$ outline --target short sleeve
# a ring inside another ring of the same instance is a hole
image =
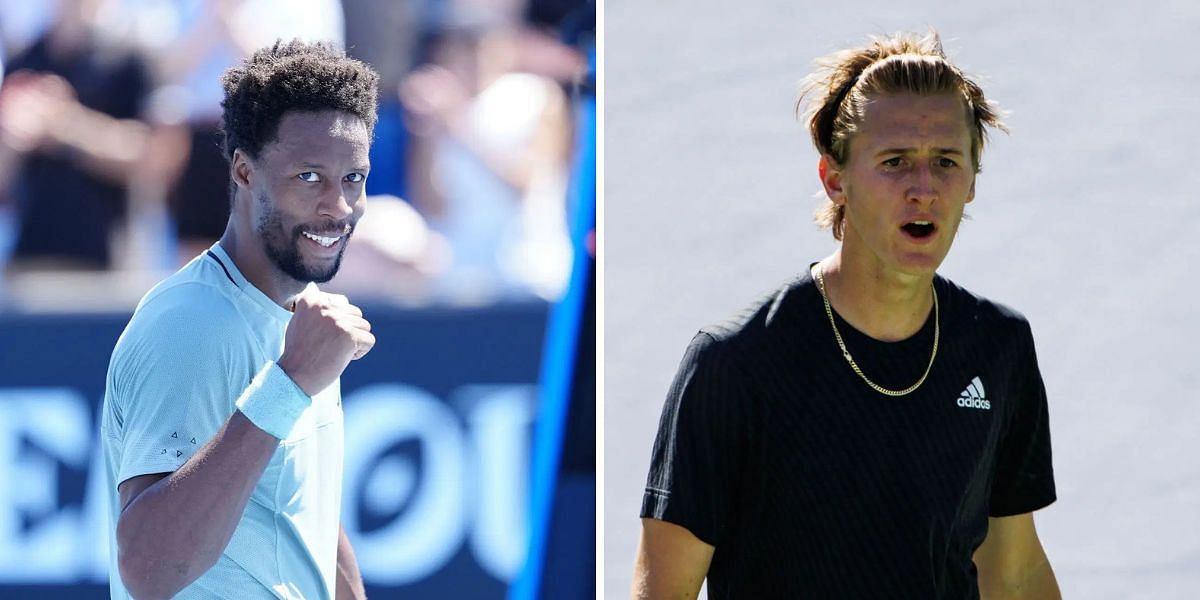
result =
[[[1057,499],[1053,473],[1047,397],[1037,360],[1032,334],[1025,322],[1015,364],[1013,410],[1007,430],[1000,441],[989,511],[991,517],[1000,517],[1028,513],[1053,503]]]
[[[105,406],[109,437],[119,450],[116,484],[135,476],[175,471],[218,431],[234,410],[234,402],[249,380],[245,359],[244,323],[228,300],[197,285],[183,285],[166,291],[139,310],[117,344],[111,361]],[[203,300],[194,298],[180,302],[179,295],[202,294]]]
[[[680,365],[665,402],[653,448],[650,470],[643,498],[641,516],[669,522],[682,526],[706,543],[716,546],[729,522],[734,503],[732,491],[740,488],[736,481],[741,472],[742,442],[746,437],[743,397],[744,382],[733,364],[725,356],[726,348],[702,331],[693,339]]]

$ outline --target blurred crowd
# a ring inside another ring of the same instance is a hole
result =
[[[567,225],[567,191],[576,134],[571,91],[588,75],[587,38],[574,35],[594,27],[594,3],[584,0],[187,0],[0,0],[0,56],[4,75],[0,95],[0,307],[83,301],[98,296],[135,299],[157,280],[190,260],[222,236],[229,211],[228,167],[220,150],[221,73],[257,48],[292,38],[331,41],[381,74],[378,120],[367,185],[368,211],[347,248],[342,270],[326,289],[402,303],[480,304],[522,298],[557,299],[568,281],[572,257]]]

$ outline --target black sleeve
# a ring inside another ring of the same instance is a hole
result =
[[[989,511],[991,517],[1000,517],[1028,513],[1046,506],[1055,501],[1056,495],[1053,473],[1046,393],[1038,366],[1032,334],[1027,323],[1023,323],[1016,361],[1016,371],[1014,381],[1014,407],[1006,432],[1000,441]]]
[[[724,354],[725,349],[707,333],[701,332],[693,338],[672,384],[664,406],[652,455],[651,465],[640,516],[670,522],[686,528],[705,543],[716,546],[728,524],[739,474],[746,423],[739,374]]]
[[[131,51],[121,65],[120,69],[112,75],[108,96],[97,109],[119,119],[145,119],[153,83],[147,63],[138,55]]]

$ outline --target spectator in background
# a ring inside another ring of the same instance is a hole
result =
[[[185,263],[211,245],[223,232],[229,216],[228,164],[220,150],[220,90],[216,75],[246,55],[251,46],[240,40],[233,28],[233,18],[238,2],[174,2],[175,14],[163,18],[172,20],[171,34],[164,39],[156,66],[165,85],[156,94],[156,117],[164,124],[180,128],[187,140],[185,166],[178,177],[168,188],[166,201],[172,215],[177,246],[176,263]]]
[[[513,27],[451,28],[434,35],[428,46],[429,62],[402,82],[399,89],[414,137],[410,165],[410,199],[450,243],[451,265],[440,282],[444,295],[467,302],[534,294],[550,300],[559,296],[569,277],[571,254],[565,219],[565,195],[572,134],[569,104],[559,82],[528,67],[536,64],[545,71],[577,72],[583,70],[583,59],[550,38]]]
[[[418,45],[421,35],[422,22],[429,10],[427,2],[420,0],[408,0],[385,2],[374,0],[341,0],[345,19],[345,34],[347,54],[372,66],[380,76],[380,96],[374,143],[371,150],[372,173],[366,184],[369,195],[391,195],[403,198],[408,198],[407,173],[407,133],[405,129],[403,110],[395,90],[416,64]]]
[[[156,147],[153,129],[140,119],[153,84],[145,63],[133,49],[101,37],[96,28],[99,0],[62,0],[50,28],[7,64],[8,75],[0,92],[0,147],[19,167],[2,170],[0,184],[16,201],[17,232],[9,269],[20,270],[32,268],[107,269],[114,263],[113,232],[125,212],[127,191],[142,178],[162,177],[169,167],[169,157],[151,150]]]

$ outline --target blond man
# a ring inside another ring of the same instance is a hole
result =
[[[840,243],[836,251],[726,323],[700,330],[686,353],[664,407],[642,506],[643,530],[635,566],[635,598],[695,598],[706,578],[710,598],[1060,598],[1055,577],[1034,528],[1032,512],[1055,501],[1046,400],[1029,325],[1021,314],[969,292],[935,273],[951,247],[966,204],[972,201],[987,127],[1002,127],[998,112],[979,86],[946,58],[936,33],[896,36],[821,58],[805,89],[807,125],[821,157],[817,171],[829,200],[816,215]]]

